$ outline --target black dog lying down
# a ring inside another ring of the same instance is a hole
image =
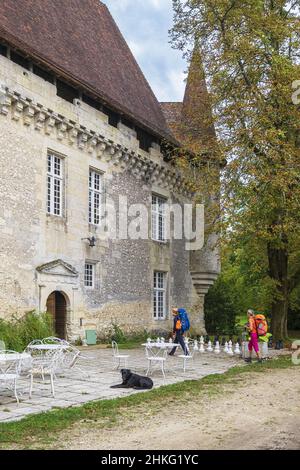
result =
[[[153,382],[151,378],[145,377],[131,372],[131,370],[127,369],[121,369],[122,380],[123,380],[122,384],[114,385],[109,388],[133,388],[137,390],[152,389],[153,385]]]

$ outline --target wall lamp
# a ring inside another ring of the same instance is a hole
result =
[[[80,239],[83,240],[88,240],[89,244],[90,247],[94,247],[96,244],[96,239],[93,235],[92,237],[84,238]]]

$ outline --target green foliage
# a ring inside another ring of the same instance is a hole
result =
[[[53,336],[54,334],[52,319],[50,315],[46,313],[37,313],[33,311],[26,314],[21,318],[14,317],[9,321],[0,319],[0,340],[5,343],[5,348],[18,351],[20,352],[24,350],[27,345],[34,339],[41,339],[49,336]]]
[[[290,306],[288,318],[288,328],[292,330],[300,329],[300,284],[293,289],[293,290],[291,294],[290,302]]]
[[[210,333],[231,334],[240,334],[243,324],[247,322],[246,313],[249,308],[258,313],[263,313],[267,318],[270,326],[271,320],[271,307],[273,296],[273,286],[268,274],[268,263],[264,255],[264,251],[256,240],[245,243],[242,240],[234,245],[230,244],[222,249],[222,272],[215,284],[209,291],[205,299],[205,310],[206,328]],[[300,287],[299,285],[293,289],[290,299],[288,319],[288,325],[289,329],[300,329]]]
[[[75,341],[75,346],[82,346],[83,343],[81,337],[78,337]]]
[[[125,343],[127,339],[125,334],[121,328],[120,327],[120,326],[114,323],[112,325],[113,332],[112,330],[111,340],[110,338],[111,341],[115,341],[118,343]]]
[[[238,306],[235,304],[234,297],[235,297],[233,287],[228,282],[225,275],[221,275],[205,297],[205,323],[207,331],[211,334],[215,333],[223,335],[232,334],[236,333],[235,325],[237,316],[239,312]]]
[[[116,341],[121,349],[131,348],[139,346],[141,343],[145,342],[146,338],[148,337],[149,333],[145,330],[138,332],[130,333],[126,334],[118,324],[112,323],[112,330],[109,337],[109,344],[112,341]]]
[[[203,61],[220,142],[218,155],[210,151],[210,155],[217,165],[226,159],[228,165],[222,166],[221,185],[213,184],[215,173],[210,178],[210,165],[204,165],[203,149],[198,151],[198,164],[209,169],[197,179],[205,183],[197,189],[203,194],[221,194],[222,217],[215,217],[225,238],[234,243],[242,241],[244,245],[243,258],[246,268],[251,267],[247,279],[242,274],[241,282],[248,286],[244,293],[249,303],[251,299],[265,308],[271,308],[273,333],[276,338],[286,337],[287,307],[291,300],[292,291],[300,281],[299,235],[300,231],[300,142],[299,135],[300,123],[299,106],[292,101],[293,85],[300,77],[299,49],[300,45],[299,24],[299,3],[286,0],[261,1],[255,0],[173,0],[174,24],[172,35],[174,45],[187,53],[190,58],[195,45]],[[195,110],[194,124],[198,125],[200,117]]]

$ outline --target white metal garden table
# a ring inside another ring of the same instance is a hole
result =
[[[147,376],[151,373],[153,369],[153,365],[157,365],[161,367],[161,371],[165,380],[165,364],[167,356],[167,352],[175,347],[177,347],[180,345],[178,343],[168,342],[151,342],[147,341],[149,342],[141,344],[145,347],[146,356],[148,361],[148,365]]]
[[[20,377],[21,372],[23,366],[25,362],[29,362],[31,365],[31,355],[27,353],[19,353],[12,351],[7,350],[7,351],[0,352],[0,385],[1,385],[10,390],[12,390],[17,401],[19,404],[19,399],[17,391],[17,382]]]
[[[13,353],[9,353],[5,354],[0,352],[0,372],[4,374],[6,372],[4,371],[8,369],[10,363],[12,363],[18,361],[20,362],[20,370],[22,370],[24,366],[30,367],[32,359],[32,356],[28,353],[16,353],[18,352]]]
[[[27,353],[16,353],[4,354],[0,352],[0,369],[1,367],[1,362],[3,363],[11,361],[15,361],[19,359],[24,360],[29,360],[31,359],[31,355]]]
[[[28,345],[27,348],[28,350],[39,351],[48,351],[61,350],[65,350],[69,348],[69,345],[65,344],[48,344],[44,343],[46,344],[36,344]]]

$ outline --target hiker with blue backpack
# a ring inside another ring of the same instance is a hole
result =
[[[189,318],[185,309],[172,308],[173,320],[173,336],[175,344],[179,344],[182,348],[185,356],[190,354],[186,346],[184,339],[184,334],[189,330],[190,326]],[[174,356],[176,349],[176,345],[169,354],[170,356]]]

